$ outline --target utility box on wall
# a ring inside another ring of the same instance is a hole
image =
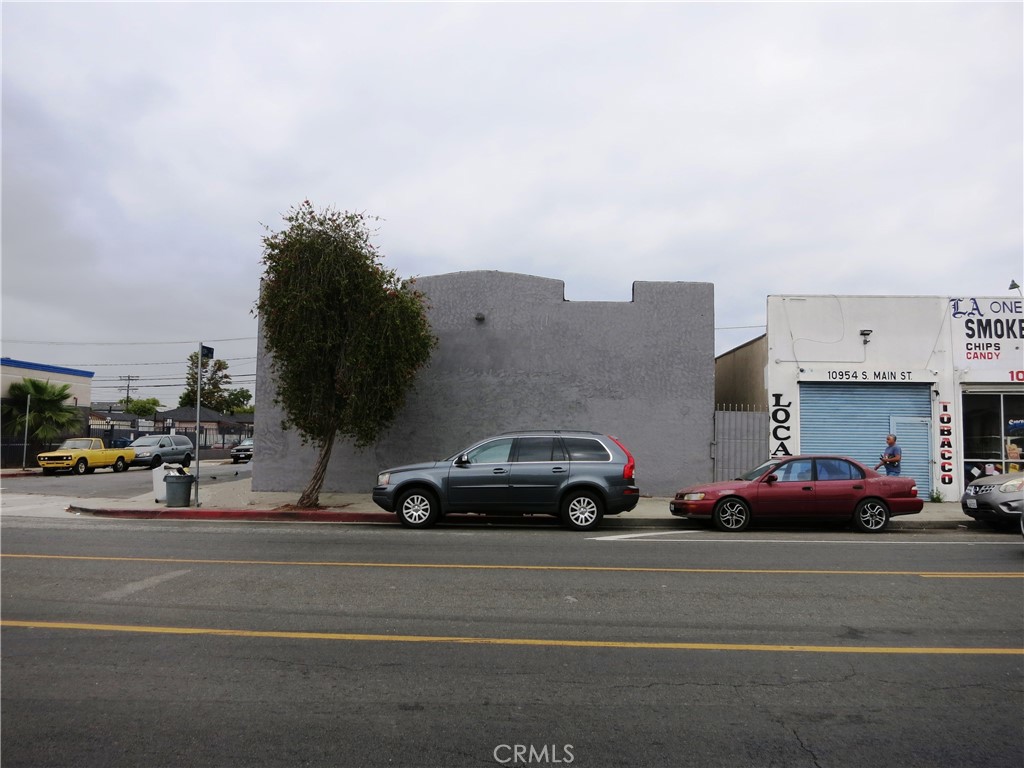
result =
[[[504,431],[537,428],[589,429],[618,436],[636,457],[640,490],[644,495],[669,496],[680,486],[710,479],[714,400],[714,286],[708,283],[636,282],[631,302],[566,302],[563,281],[497,271],[475,271],[420,278],[416,282],[430,302],[429,320],[440,342],[428,367],[422,370],[401,414],[379,442],[361,452],[340,441],[335,447],[323,488],[324,492],[370,492],[380,468],[450,456],[474,440]],[[281,431],[282,412],[273,403],[274,383],[267,354],[261,349],[257,373],[257,423],[255,436],[261,462],[253,478],[254,491],[302,491],[317,457],[314,447],[302,445],[297,433]]]

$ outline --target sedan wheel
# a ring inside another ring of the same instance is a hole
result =
[[[730,498],[722,501],[715,507],[713,514],[714,525],[721,531],[730,532],[739,532],[744,530],[749,526],[751,518],[750,508],[743,500],[736,498]]]
[[[854,517],[854,524],[857,529],[866,533],[875,533],[883,531],[887,527],[889,520],[889,510],[884,503],[876,499],[865,499],[858,504]]]
[[[582,531],[594,530],[600,523],[603,516],[603,505],[599,497],[589,492],[579,492],[568,495],[563,503],[561,519],[564,525],[571,530]]]
[[[439,505],[434,496],[427,491],[413,490],[402,494],[398,501],[396,509],[400,521],[403,526],[411,528],[428,528],[435,524],[439,516]]]

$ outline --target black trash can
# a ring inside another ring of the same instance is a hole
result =
[[[166,507],[191,507],[192,485],[195,479],[192,475],[184,474],[169,474],[164,477],[164,482],[166,485]]]

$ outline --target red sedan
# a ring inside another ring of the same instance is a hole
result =
[[[918,498],[916,482],[912,478],[882,475],[854,460],[843,456],[803,455],[768,461],[734,481],[718,482],[694,486],[678,491],[668,507],[672,515],[693,519],[711,519],[719,530],[730,532],[742,531],[750,525],[752,519],[793,519],[851,520],[860,531],[872,533],[884,530],[892,516],[914,514],[923,510],[923,500]]]

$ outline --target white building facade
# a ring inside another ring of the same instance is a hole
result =
[[[0,362],[0,395],[7,397],[11,383],[19,383],[27,378],[50,382],[56,386],[68,384],[71,398],[68,404],[78,407],[87,408],[91,406],[91,389],[94,372],[21,360],[4,357]]]
[[[766,381],[770,422],[770,454],[776,456],[804,453],[839,452],[874,466],[889,433],[896,434],[904,455],[902,473],[916,478],[920,494],[926,498],[937,490],[946,501],[958,498],[965,484],[980,476],[1024,469],[1024,299],[998,297],[772,296],[768,297]]]

